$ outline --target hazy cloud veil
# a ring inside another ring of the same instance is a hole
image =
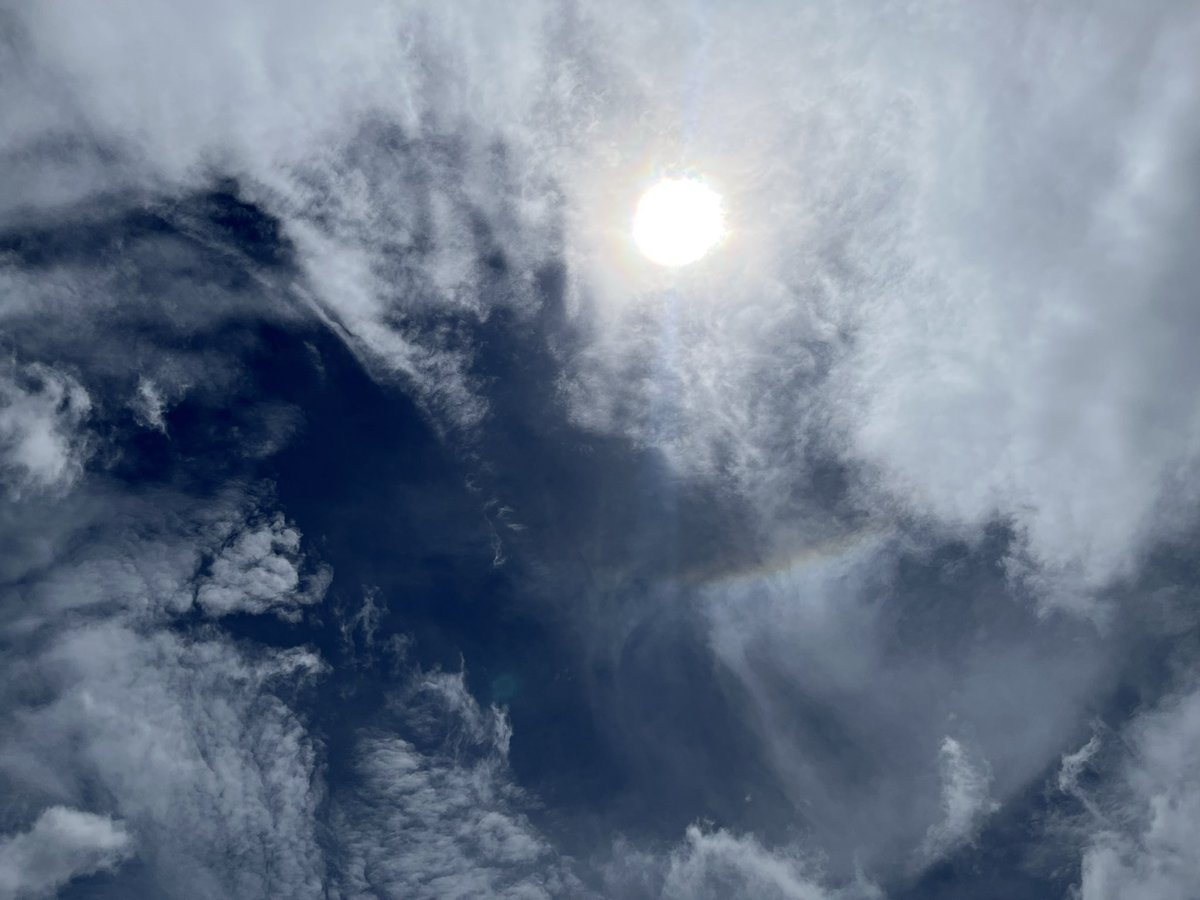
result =
[[[1045,898],[1180,900],[1196,895],[1195,835],[1200,828],[1199,403],[1200,8],[1195,2],[823,2],[369,2],[0,0],[0,897]],[[657,175],[700,172],[724,198],[730,233],[714,254],[676,271],[640,259],[628,237],[632,208]]]

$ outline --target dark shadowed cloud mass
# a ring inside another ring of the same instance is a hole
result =
[[[1194,2],[684,2],[309,0],[0,0],[0,898],[628,898],[632,900],[1195,900],[1200,819],[1200,255],[1200,5]],[[727,234],[707,257],[673,270],[640,257],[630,236],[634,207],[658,176],[701,177],[721,194]]]

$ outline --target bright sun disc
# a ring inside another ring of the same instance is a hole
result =
[[[633,240],[642,254],[660,266],[678,267],[697,261],[725,235],[724,216],[720,195],[699,180],[691,178],[666,178],[651,186],[642,196],[634,213],[632,229]]]

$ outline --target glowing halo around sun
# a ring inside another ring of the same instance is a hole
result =
[[[663,178],[653,185],[641,196],[633,216],[632,238],[639,251],[650,261],[665,267],[680,267],[696,262],[720,242],[726,233],[724,213],[721,196],[701,180],[691,177]]]

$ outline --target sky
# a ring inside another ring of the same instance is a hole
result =
[[[1200,404],[1200,204],[1200,4],[1187,0],[725,2],[309,0],[0,0],[0,898],[450,898],[696,900],[1194,900],[1200,879]],[[630,221],[642,193],[662,178],[700,178],[722,197],[726,235],[702,260],[667,269],[638,254]]]

